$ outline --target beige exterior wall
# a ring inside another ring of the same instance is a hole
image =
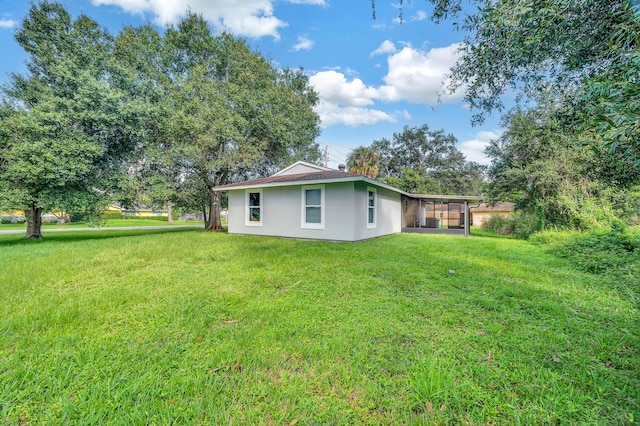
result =
[[[499,212],[501,211],[493,212],[475,212],[471,211],[470,216],[473,226],[480,226],[493,215],[499,215],[506,218],[510,216],[511,212]]]

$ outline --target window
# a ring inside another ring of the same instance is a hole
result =
[[[371,187],[367,187],[367,228],[376,228],[377,211],[376,213],[377,203],[377,192],[376,188]]]
[[[301,228],[320,229],[324,229],[324,206],[325,196],[324,185],[314,185],[312,186],[306,186],[302,187],[302,195]]]
[[[246,211],[245,224],[248,226],[262,226],[262,202],[263,204],[262,189],[258,190],[246,190]]]

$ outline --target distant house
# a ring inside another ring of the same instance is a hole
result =
[[[141,217],[168,216],[167,210],[163,209],[154,209],[150,207],[139,206],[135,206],[131,208],[126,208],[122,206],[118,203],[112,203],[107,206],[104,212],[110,212],[119,213],[123,216]]]
[[[442,232],[468,235],[469,224],[467,212],[469,201],[478,202],[482,197],[410,194],[391,186],[363,176],[299,161],[269,177],[220,186],[216,189],[228,192],[229,209],[228,226],[229,233],[264,235],[309,239],[356,241],[399,232]]]
[[[482,203],[477,206],[469,207],[472,226],[481,226],[491,215],[499,215],[505,217],[507,217],[514,212],[514,203],[508,202],[499,202],[493,205]]]

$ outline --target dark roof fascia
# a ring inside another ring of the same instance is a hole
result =
[[[219,190],[224,191],[239,190],[254,189],[270,187],[299,186],[326,184],[344,182],[354,182],[361,181],[405,195],[409,196],[410,194],[392,186],[371,179],[364,176],[355,175],[351,176],[332,178],[305,180],[295,180],[279,182],[259,183],[251,183],[251,181],[243,182],[236,184],[225,185],[218,187]]]
[[[349,175],[351,176],[305,180],[290,180],[279,182],[263,182],[251,183],[254,181],[248,181],[216,187],[221,191],[243,190],[273,187],[300,186],[326,184],[344,182],[356,182],[361,181],[374,186],[381,187],[411,198],[422,199],[448,200],[453,201],[480,201],[484,199],[482,196],[465,196],[447,195],[425,194],[412,194],[404,191],[392,186],[361,175]]]
[[[408,194],[409,197],[417,199],[435,199],[439,200],[462,201],[481,201],[485,198],[481,196],[469,196],[461,195],[463,196],[453,195],[426,194]]]

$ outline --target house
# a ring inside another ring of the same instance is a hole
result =
[[[507,217],[514,212],[514,203],[508,202],[498,202],[492,206],[485,203],[482,203],[477,206],[470,207],[470,214],[471,224],[475,226],[481,226],[491,215],[499,215],[503,217]]]
[[[123,216],[142,217],[142,218],[162,216],[168,216],[167,210],[163,209],[157,210],[149,207],[139,206],[135,206],[132,208],[126,208],[122,206],[118,203],[112,203],[107,206],[104,213],[119,213]]]
[[[220,186],[216,189],[228,192],[229,215],[228,222],[228,233],[265,235],[307,239],[346,241],[357,241],[400,232],[443,232],[467,235],[469,227],[467,211],[469,201],[478,202],[482,197],[466,196],[448,196],[421,194],[409,194],[399,189],[363,176],[329,168],[300,161],[268,177]]]

